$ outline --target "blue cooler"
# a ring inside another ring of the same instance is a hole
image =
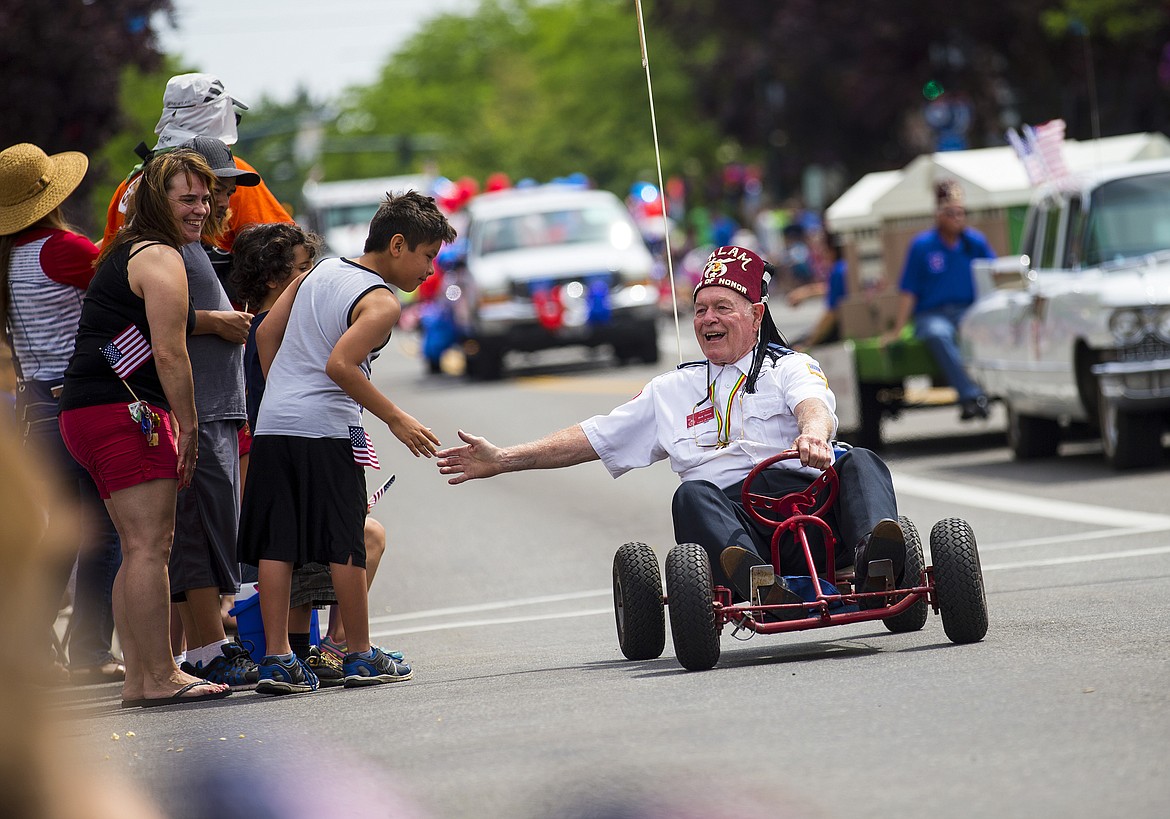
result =
[[[236,618],[239,642],[247,649],[255,662],[260,663],[266,654],[266,642],[260,606],[260,594],[255,594],[235,604],[229,613]],[[320,645],[319,617],[317,609],[312,609],[310,625],[310,640],[312,645]]]

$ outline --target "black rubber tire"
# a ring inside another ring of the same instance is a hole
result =
[[[1154,466],[1160,463],[1163,457],[1161,441],[1162,433],[1162,419],[1159,413],[1133,413],[1122,411],[1104,397],[1099,396],[1098,415],[1103,449],[1107,461],[1114,469],[1119,470]]]
[[[503,376],[503,366],[504,350],[499,344],[486,340],[472,340],[465,341],[465,374],[471,381],[491,381],[500,380]]]
[[[1058,420],[1020,414],[1007,403],[1008,425],[1007,435],[1009,446],[1017,460],[1029,460],[1054,457],[1057,453],[1061,438],[1061,430]]]
[[[661,656],[665,645],[665,620],[662,582],[657,557],[652,548],[639,541],[623,544],[615,555],[613,566],[613,589],[616,625],[619,644],[624,656],[631,660],[651,660]]]
[[[719,634],[714,616],[712,571],[707,554],[699,544],[688,543],[674,546],[667,555],[665,569],[668,608],[676,657],[682,666],[691,671],[706,670],[715,666],[720,656]]]
[[[946,635],[954,643],[969,643],[981,641],[988,630],[988,612],[982,572],[974,534],[969,524],[959,518],[947,518],[936,523],[931,532],[930,538],[936,599]]]
[[[638,361],[648,364],[657,364],[660,359],[660,353],[658,345],[658,334],[656,322],[652,320],[647,322],[636,331],[631,333],[630,337],[615,346],[615,355],[621,364],[627,364]]]
[[[925,567],[924,553],[919,532],[911,520],[904,516],[899,516],[899,523],[905,536],[906,548],[906,557],[902,583],[898,584],[898,588],[912,588],[921,584],[922,574]],[[902,633],[920,630],[925,626],[929,607],[927,599],[923,597],[901,613],[883,620],[884,625],[891,633]]]
[[[886,385],[873,383],[858,383],[858,395],[859,417],[855,445],[875,452],[882,448],[881,426],[885,409],[879,398],[879,393]]]

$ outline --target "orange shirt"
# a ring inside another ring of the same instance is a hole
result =
[[[238,187],[229,201],[228,229],[217,243],[221,249],[230,251],[237,233],[248,225],[278,222],[294,222],[292,218],[263,182],[251,187]],[[107,212],[107,221],[103,237],[103,246],[111,240],[124,223],[125,209],[123,202],[130,182],[138,176],[137,171],[121,183],[112,197]],[[252,166],[237,156],[234,161],[240,170],[259,173]]]

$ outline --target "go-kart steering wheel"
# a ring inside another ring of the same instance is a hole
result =
[[[775,527],[786,519],[795,515],[808,515],[821,518],[834,502],[839,490],[839,477],[831,465],[803,491],[793,492],[777,498],[750,492],[752,484],[763,471],[777,462],[800,458],[798,450],[787,450],[766,459],[753,468],[742,485],[742,502],[750,517],[762,525]],[[770,518],[762,514],[760,510],[765,510],[776,517]]]

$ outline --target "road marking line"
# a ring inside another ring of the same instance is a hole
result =
[[[1130,528],[1106,529],[1029,539],[989,544],[979,544],[978,549],[982,553],[1039,546],[1064,545],[1069,543],[1135,536],[1149,534],[1166,530],[1160,527],[1155,529],[1141,528]]]
[[[901,474],[893,475],[896,493],[910,495],[920,498],[989,509],[1000,512],[1079,523],[1131,528],[1136,526],[1153,530],[1170,529],[1170,516],[1064,501],[1040,498],[935,479]]]
[[[540,614],[503,618],[471,620],[446,623],[411,626],[404,628],[371,632],[371,638],[377,638],[443,630],[513,624],[547,620],[564,619],[605,614],[613,615],[613,607],[602,608],[550,614]]]
[[[407,620],[503,609],[603,596],[613,595],[612,589],[593,590],[477,604],[433,609],[421,611],[371,617],[369,621],[371,625],[382,624]]]
[[[999,564],[995,564],[981,567],[984,572],[1001,570],[1057,566],[1117,559],[1123,559],[1170,554],[1170,546],[1164,546],[1103,553],[1099,553],[1038,560]]]
[[[379,638],[462,628],[472,628],[612,614],[614,608],[608,607],[565,612],[536,614],[496,618],[487,618],[441,623],[422,624],[371,632],[371,638]],[[1137,558],[1170,554],[1170,546],[1156,547],[1037,560],[985,565],[981,567],[983,572],[1049,567],[1118,559]],[[569,594],[513,601],[500,601],[479,606],[467,606],[448,609],[439,609],[378,618],[378,622],[385,623],[393,619],[401,620],[426,618],[456,611],[463,613],[475,611],[497,609],[520,605],[532,605],[540,602],[606,596],[612,593],[608,588]]]

